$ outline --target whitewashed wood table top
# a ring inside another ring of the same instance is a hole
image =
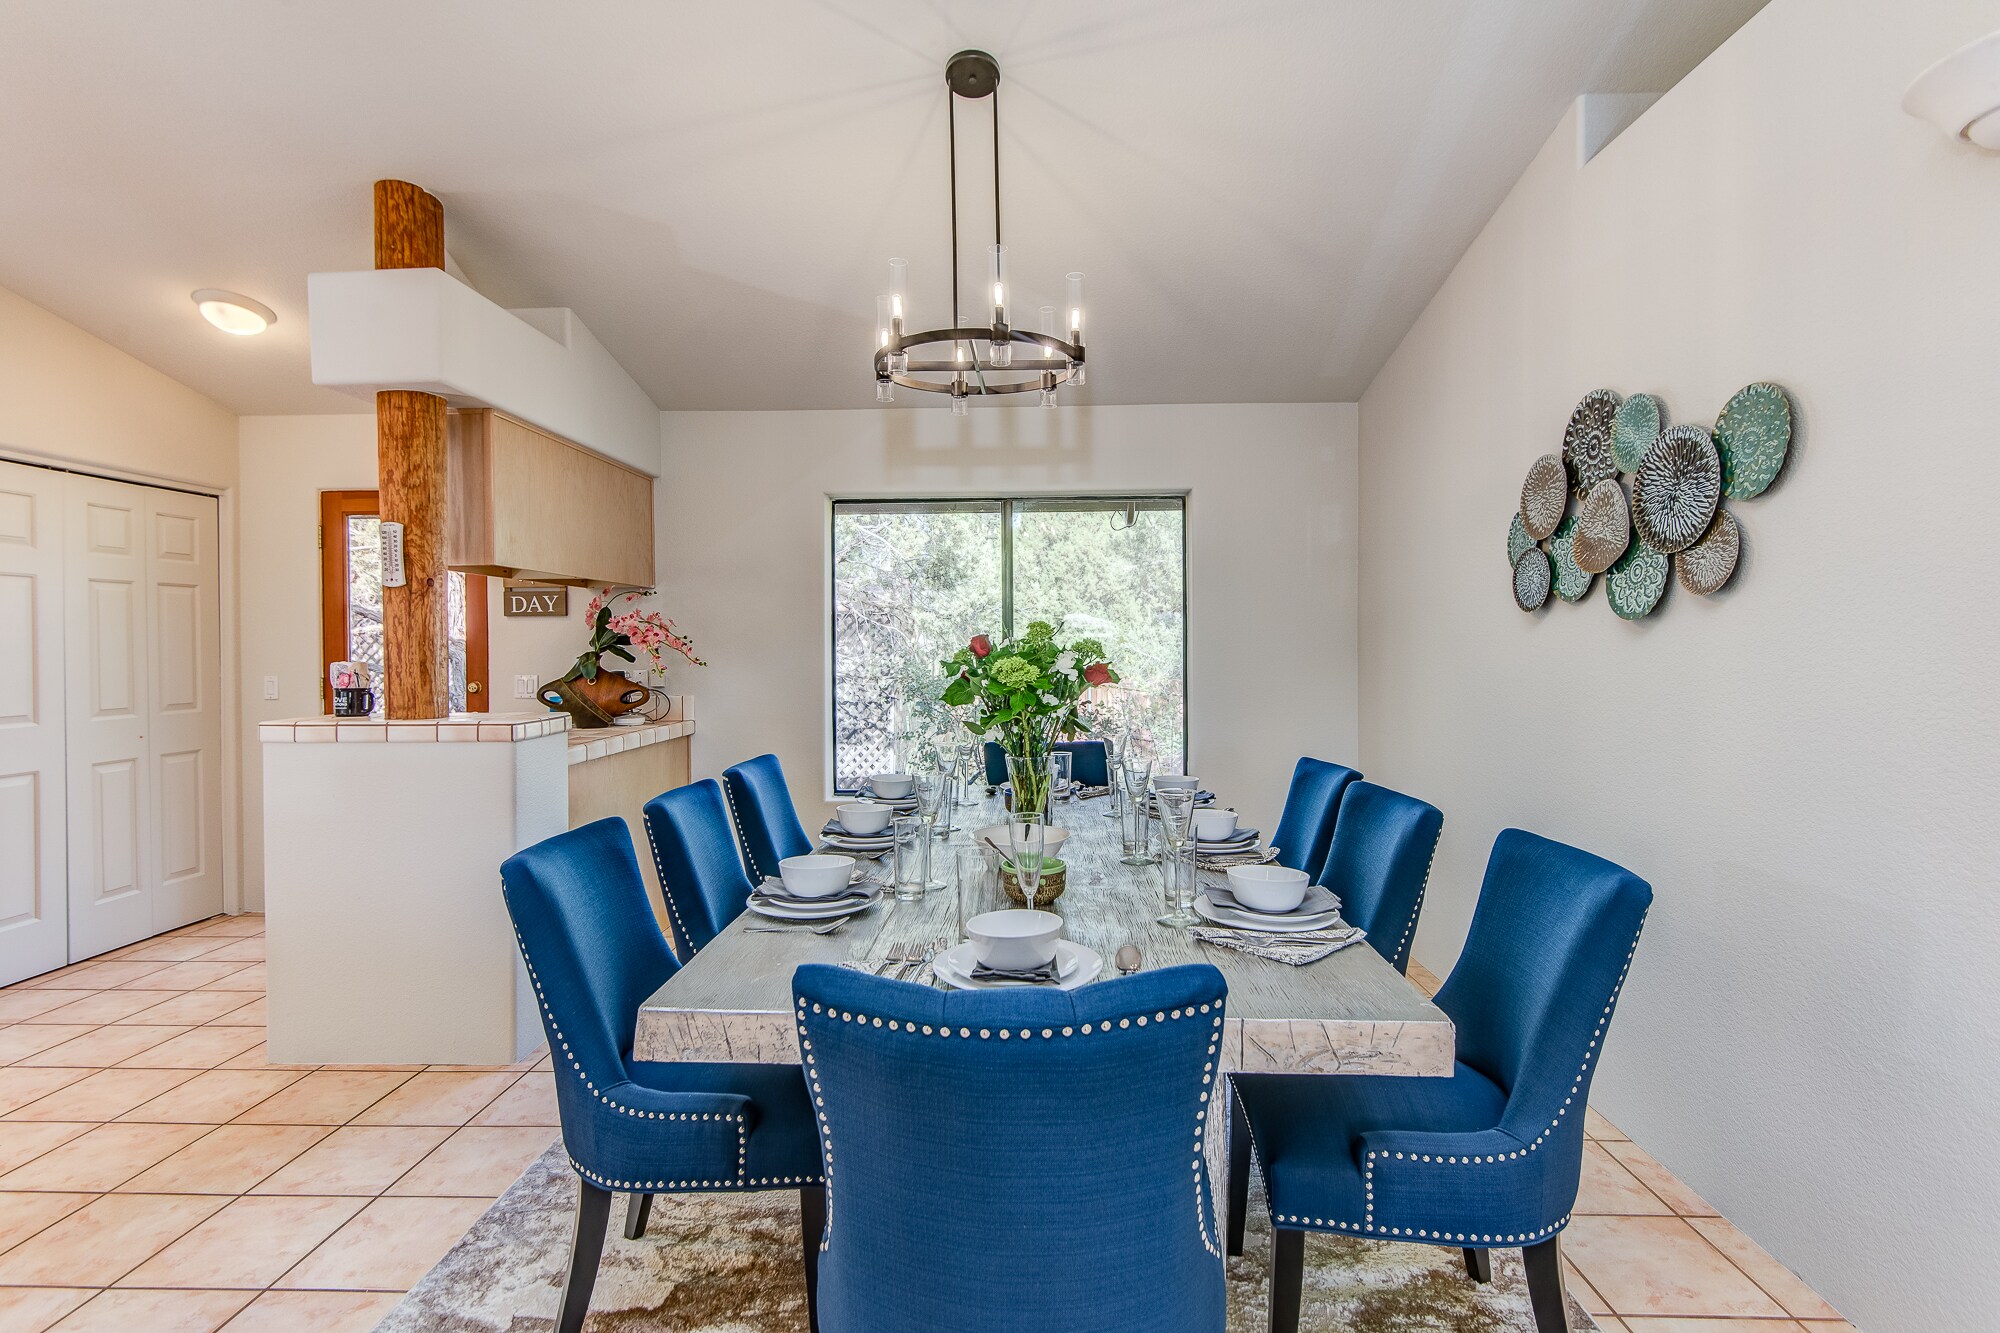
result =
[[[1117,821],[1103,818],[1103,798],[1059,806],[1055,822],[1072,834],[1061,850],[1068,878],[1064,895],[1046,907],[1065,917],[1064,935],[1103,956],[1102,978],[1116,978],[1115,951],[1128,942],[1141,948],[1144,970],[1198,960],[1216,965],[1228,982],[1223,1058],[1225,1071],[1450,1076],[1455,1038],[1449,1018],[1364,942],[1299,968],[1195,941],[1187,931],[1155,924],[1165,905],[1161,869],[1121,864]],[[746,927],[784,925],[745,911],[645,1002],[638,1015],[634,1055],[640,1060],[797,1063],[796,1033],[790,1017],[793,972],[802,963],[882,962],[893,945],[916,946],[943,938],[960,940],[958,890],[951,886],[908,904],[888,896],[836,934],[749,933]],[[951,882],[955,850],[970,845],[965,832],[933,843],[933,878]],[[969,829],[1002,821],[997,803],[957,811],[957,822]],[[963,905],[965,918],[1004,905],[997,900]],[[1203,881],[1221,882],[1221,875],[1203,871]]]

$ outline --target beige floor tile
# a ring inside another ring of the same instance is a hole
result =
[[[223,1288],[264,1289],[366,1206],[362,1198],[298,1197],[242,1197],[231,1202],[119,1281],[120,1287]]]
[[[111,988],[163,970],[172,965],[162,960],[113,961],[90,961],[66,967],[20,983],[23,988],[49,988],[79,990],[94,990]]]
[[[1608,1142],[1604,1145],[1627,1169],[1677,1213],[1683,1216],[1719,1216],[1716,1210],[1641,1148],[1629,1142]]]
[[[1581,1186],[1575,1212],[1579,1214],[1615,1215],[1672,1215],[1672,1210],[1641,1183],[1600,1144],[1588,1141],[1585,1145]]]
[[[1629,1333],[1629,1327],[1623,1320],[1616,1316],[1602,1313],[1593,1313],[1593,1319],[1597,1324],[1601,1333]]]
[[[553,1067],[552,1054],[545,1053],[535,1064],[533,1067],[536,1071],[552,1071]]]
[[[1586,1310],[1595,1316],[1603,1317],[1609,1315],[1610,1305],[1595,1290],[1571,1262],[1564,1260],[1565,1281],[1567,1289]]]
[[[126,1112],[121,1119],[217,1124],[233,1120],[305,1075],[290,1071],[212,1070],[198,1074],[170,1091]]]
[[[217,1067],[236,1069],[289,1069],[307,1072],[315,1071],[319,1066],[273,1064],[270,1060],[266,1043],[261,1040]],[[251,1031],[251,1029],[233,1029],[241,1031]]]
[[[560,1124],[556,1100],[553,1074],[530,1073],[523,1076],[474,1118],[472,1124],[498,1126],[505,1125],[554,1127]]]
[[[258,1029],[235,1027],[197,1027],[120,1062],[123,1067],[178,1068],[212,1069],[254,1046],[262,1045],[262,1034]]]
[[[238,1005],[209,1021],[218,1026],[253,1026],[261,1029],[267,1025],[267,1005],[265,997],[261,994],[247,1003]],[[207,991],[194,994],[212,996],[223,1001],[245,999],[245,993],[238,991]]]
[[[124,984],[120,988],[138,988],[185,991],[210,986],[220,988],[220,983],[253,965],[236,962],[212,962],[201,958],[192,961],[176,963]],[[261,979],[254,988],[262,990]]]
[[[1690,1224],[1784,1307],[1787,1312],[1802,1319],[1839,1320],[1839,1312],[1810,1288],[1808,1284],[1725,1218],[1690,1218]]]
[[[5,1115],[36,1102],[51,1092],[84,1079],[96,1071],[87,1069],[33,1068],[9,1067],[0,1070],[0,1115]],[[103,1117],[92,1116],[79,1119],[99,1119]]]
[[[262,962],[266,957],[266,945],[263,936],[235,939],[201,956],[206,961]]]
[[[1803,1326],[1790,1319],[1755,1319],[1656,1317],[1631,1316],[1622,1320],[1628,1333],[1804,1333]]]
[[[213,1128],[207,1134],[119,1187],[122,1192],[150,1192],[235,1195],[245,1193],[332,1131],[328,1127],[230,1124]]]
[[[187,1027],[175,1025],[108,1025],[95,1028],[14,1063],[24,1066],[52,1066],[108,1068],[131,1056],[187,1031]]]
[[[409,1074],[341,1071],[310,1072],[289,1087],[237,1117],[238,1123],[339,1125],[345,1123],[409,1080]]]
[[[380,1193],[445,1141],[452,1132],[446,1127],[350,1125],[336,1130],[254,1189],[257,1194],[373,1196]]]
[[[453,1133],[450,1138],[395,1182],[387,1192],[392,1195],[495,1197],[501,1194],[555,1141],[556,1135],[547,1127],[490,1127],[468,1126]]]
[[[405,1291],[436,1263],[490,1205],[490,1199],[381,1198],[372,1202],[275,1285],[284,1289],[327,1289]]]
[[[0,1027],[0,1064],[11,1064],[95,1031],[98,1025],[93,1023],[36,1022],[16,1024]],[[88,1062],[71,1060],[72,1065]]]
[[[0,1193],[0,1253],[34,1235],[92,1201],[93,1196],[86,1193],[62,1194],[34,1192],[14,1194]]]
[[[251,1298],[252,1292],[208,1291],[121,1290],[102,1292],[52,1328],[51,1333],[164,1333],[211,1333],[225,1324]]]
[[[131,960],[157,960],[165,962],[187,961],[209,955],[217,948],[224,947],[223,942],[214,938],[194,936],[169,936],[144,941],[113,952],[108,958]]]
[[[108,1121],[196,1076],[195,1071],[106,1069],[97,1071],[51,1070],[50,1074],[73,1076],[54,1080],[54,1091],[8,1113],[9,1120],[76,1121]],[[0,1090],[7,1074],[38,1072],[16,1068],[0,1071]],[[7,1099],[0,1095],[0,1105]]]
[[[266,986],[266,968],[264,963],[257,962],[246,965],[230,964],[225,965],[237,969],[204,985],[204,989],[223,991],[264,993]]]
[[[0,1327],[11,1333],[42,1333],[63,1316],[97,1294],[95,1290],[83,1288],[14,1288],[0,1288]]]
[[[211,1196],[115,1194],[101,1196],[0,1255],[0,1285],[107,1286],[222,1207],[226,1200]]]
[[[1565,1249],[1578,1270],[1618,1315],[1739,1316],[1784,1316],[1784,1310],[1682,1219],[1671,1217],[1577,1217],[1564,1234]]]
[[[113,1020],[119,1022],[150,1022],[180,1024],[209,1024],[245,1007],[237,1002],[243,998],[240,992],[198,991],[174,992],[153,992],[132,991],[110,993],[135,995],[154,994],[160,1002],[128,1019]],[[255,1024],[248,1024],[261,1028],[263,1024],[261,1009]]]
[[[460,1125],[468,1122],[522,1076],[509,1073],[469,1074],[421,1073],[356,1117],[356,1124],[383,1124]]]
[[[1853,1325],[1844,1320],[1817,1321],[1813,1320],[1801,1320],[1801,1327],[1808,1333],[1857,1333]]]
[[[38,1015],[89,997],[97,992],[91,989],[64,990],[11,988],[0,992],[0,1023],[28,1021]]]
[[[237,916],[227,916],[212,918],[204,922],[196,923],[185,929],[187,934],[235,938],[261,936],[264,932],[264,918],[262,914],[244,914]]]
[[[87,1023],[93,1025],[120,1022],[157,1005],[175,992],[151,992],[144,990],[108,990],[82,994],[78,999],[29,1020],[38,1023]],[[160,1024],[170,1024],[175,1020],[161,1018],[150,1021]]]
[[[0,1173],[11,1171],[93,1128],[92,1124],[68,1122],[0,1122]]]
[[[225,1333],[369,1333],[401,1300],[401,1293],[348,1292],[268,1292],[258,1297],[225,1327]]]
[[[1623,1141],[1628,1137],[1608,1120],[1593,1108],[1586,1108],[1586,1134],[1589,1138],[1606,1141]]]
[[[108,1124],[98,1126],[0,1178],[0,1190],[25,1190],[106,1192],[190,1144],[204,1133],[200,1126],[159,1124]]]

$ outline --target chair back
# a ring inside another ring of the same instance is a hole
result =
[[[1057,742],[1053,749],[1072,754],[1072,779],[1078,783],[1090,787],[1106,787],[1110,782],[1107,749],[1103,740],[1086,739]]]
[[[982,747],[982,752],[986,786],[997,787],[1009,781],[1009,776],[1004,749],[998,742],[986,741]]]
[[[1215,1092],[1226,984],[1216,968],[1202,964],[1166,968],[1073,991],[1017,990],[941,992],[825,965],[801,966],[793,979],[802,1053],[828,1163],[828,1219],[819,1262],[818,1317],[823,1333],[929,1333],[938,1329],[1107,1327],[1163,1333],[1221,1333],[1224,1323],[1223,1269],[1203,1148],[1208,1098]]]
[[[596,1116],[591,1087],[607,1089],[629,1081],[628,1063],[639,1008],[679,967],[652,913],[626,823],[619,817],[607,817],[537,843],[508,858],[501,866],[502,891],[539,1006],[550,1049],[556,1053],[559,1114],[567,1137]],[[581,1160],[582,1144],[571,1149]]]
[[[1526,1143],[1541,1140],[1542,1156],[1580,1163],[1585,1101],[1597,1056],[1653,895],[1649,884],[1613,862],[1519,829],[1506,829],[1496,838],[1463,952],[1435,1000],[1457,1027],[1457,1059],[1498,1084],[1509,1096],[1501,1127]]]
[[[731,831],[729,815],[721,786],[709,778],[655,796],[642,810],[673,933],[674,952],[684,960],[719,934],[743,910],[753,886],[745,875]]]
[[[1297,764],[1278,826],[1269,843],[1278,849],[1277,863],[1304,872],[1313,880],[1320,878],[1332,838],[1342,796],[1347,786],[1362,776],[1355,770],[1312,757],[1302,757]]]
[[[799,820],[778,758],[768,753],[725,769],[724,781],[740,844],[745,872],[753,884],[778,876],[781,859],[810,853],[813,845]]]
[[[1326,862],[1319,881],[1340,897],[1342,918],[1367,932],[1368,942],[1400,971],[1406,971],[1415,927],[1442,825],[1442,812],[1428,803],[1366,781],[1349,783],[1341,802]]]

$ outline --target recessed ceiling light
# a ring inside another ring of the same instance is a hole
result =
[[[236,293],[218,289],[198,289],[191,294],[201,314],[214,326],[229,334],[243,336],[262,333],[276,318],[275,312],[261,303]]]

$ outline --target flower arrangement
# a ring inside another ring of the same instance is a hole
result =
[[[656,611],[631,608],[614,615],[613,608],[620,598],[650,596],[653,590],[630,589],[615,593],[610,588],[600,590],[588,605],[586,616],[591,632],[587,648],[562,679],[596,682],[606,655],[635,663],[633,648],[646,655],[653,671],[665,671],[663,649],[677,652],[693,665],[706,666],[706,662],[693,653],[693,640],[679,631],[673,622]]]
[[[1085,729],[1078,712],[1087,690],[1119,681],[1101,642],[1091,637],[1062,642],[1060,622],[1033,621],[1019,637],[996,642],[987,634],[974,635],[966,647],[941,663],[947,679],[940,701],[952,708],[972,708],[963,725],[981,739],[997,741],[1006,753],[1015,783],[1017,808],[1039,809],[1046,795],[1046,759],[1057,739],[1081,735]]]

